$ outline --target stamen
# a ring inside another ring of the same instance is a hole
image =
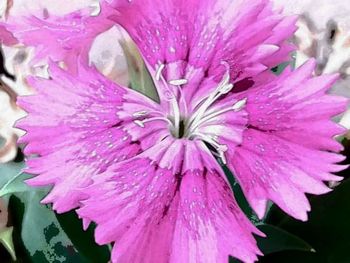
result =
[[[220,154],[219,155],[224,165],[228,164],[227,163],[226,157],[224,153],[220,152]]]
[[[207,142],[211,145],[219,152],[226,152],[228,149],[226,145],[219,144],[212,136],[198,132],[196,132],[191,134],[191,138],[193,138],[197,137]]]
[[[91,3],[89,6],[92,10],[90,15],[94,17],[98,16],[101,12],[101,6],[99,2],[95,3]]]
[[[247,99],[248,98],[245,98],[235,103],[233,106],[221,109],[222,110],[215,111],[208,115],[206,115],[201,119],[192,124],[191,129],[190,127],[190,132],[195,131],[195,129],[199,127],[202,124],[214,118],[227,112],[232,111],[236,112],[240,110],[246,105]]]
[[[229,148],[225,145],[219,144],[212,136],[204,134],[197,132],[191,134],[191,138],[193,139],[197,137],[202,140],[206,142],[212,146],[216,151],[217,152],[216,156],[217,156],[221,159],[224,164],[226,164],[226,160],[225,153],[228,149]],[[213,153],[215,153],[214,151]]]
[[[171,100],[171,102],[174,115],[174,127],[176,136],[179,136],[180,125],[181,117],[180,109],[177,101],[175,97]]]
[[[175,86],[179,86],[184,85],[188,83],[188,80],[186,79],[177,79],[175,80],[170,80],[168,83]]]
[[[156,75],[156,80],[161,81],[162,81],[165,87],[167,87],[167,89],[164,94],[171,104],[171,106],[173,110],[174,124],[174,129],[177,137],[179,134],[180,125],[181,115],[179,105],[177,99],[177,98],[168,85],[168,84],[162,75],[162,71],[164,70],[165,66],[164,64],[160,64],[157,70]]]
[[[247,98],[245,98],[237,102],[233,105],[232,109],[237,112],[238,111],[239,111],[246,106],[247,100]]]
[[[143,128],[145,127],[145,123],[151,122],[154,121],[164,121],[168,123],[172,126],[173,126],[173,123],[168,119],[164,117],[152,117],[154,118],[150,118],[142,120],[135,120],[134,123],[139,126]]]
[[[226,157],[225,154],[219,153],[215,153],[217,152],[212,151],[212,154],[217,157],[220,158],[224,165],[228,164],[227,163]]]
[[[223,86],[219,91],[220,94],[222,95],[226,94],[230,92],[234,86],[233,84],[227,84]]]
[[[155,77],[158,82],[160,80],[162,75],[162,71],[164,70],[165,66],[164,64],[160,64],[156,72],[156,76]]]
[[[202,104],[194,113],[190,119],[188,123],[187,130],[194,130],[189,127],[193,126],[198,126],[197,124],[201,119],[207,110],[217,99],[231,91],[234,86],[233,84],[229,83],[230,79],[230,68],[228,63],[223,61],[224,62],[220,63],[226,67],[226,72],[217,87],[209,96],[205,98],[205,100]]]
[[[224,73],[224,77],[223,79],[227,82],[229,81],[230,77],[230,67],[229,63],[225,61],[221,61],[221,62],[220,64],[224,66],[225,66],[226,70],[225,75]]]
[[[146,111],[138,111],[140,112],[135,112],[133,115],[133,117],[137,118],[147,116],[148,114],[148,112]]]
[[[144,122],[139,120],[135,120],[134,123],[143,128],[145,127]]]
[[[246,104],[247,102],[247,98],[245,98],[235,103],[233,106],[221,109],[222,110],[215,111],[209,114],[204,116],[203,118],[193,122],[189,129],[188,133],[190,134],[196,130],[200,125],[214,118],[227,112],[232,111],[236,112],[241,110]]]

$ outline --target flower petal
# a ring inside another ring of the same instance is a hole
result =
[[[151,73],[154,77],[161,64],[165,65],[165,77],[167,81],[179,79],[187,79],[188,83],[183,87],[188,102],[201,88],[201,82],[207,78],[214,78],[217,84],[226,70],[221,65],[223,61],[229,64],[231,77],[234,82],[253,76],[267,69],[273,63],[280,63],[284,60],[289,49],[284,47],[284,42],[296,30],[295,19],[288,18],[284,19],[276,12],[274,12],[269,1],[245,1],[241,0],[233,1],[224,0],[218,1],[211,0],[207,1],[192,1],[174,0],[170,1],[150,0],[146,1],[135,0],[131,1],[113,1],[112,5],[119,13],[110,17],[116,22],[123,26],[135,41],[149,65]],[[269,62],[265,64],[261,61],[269,57]],[[273,59],[274,53],[278,53],[278,59]],[[283,52],[279,53],[279,48],[283,46]],[[161,97],[163,91],[158,91]],[[271,37],[272,31],[275,36]]]
[[[32,185],[49,185],[54,184],[55,186],[44,202],[54,202],[54,208],[59,212],[64,212],[77,206],[79,200],[83,198],[80,190],[92,182],[93,177],[103,172],[113,163],[121,161],[133,156],[142,150],[141,142],[122,127],[131,121],[121,119],[118,115],[126,115],[124,104],[126,100],[125,96],[133,96],[135,103],[143,105],[143,109],[152,109],[156,104],[149,99],[131,90],[122,87],[108,80],[94,69],[79,66],[79,75],[75,76],[51,63],[50,70],[50,79],[29,78],[29,82],[36,90],[36,94],[31,96],[24,96],[19,98],[18,103],[29,113],[27,117],[17,122],[18,127],[27,131],[26,135],[20,139],[20,143],[28,143],[23,152],[30,158],[27,162],[27,172],[39,175],[28,181]],[[153,138],[155,144],[158,138]],[[131,117],[132,112],[128,112]]]
[[[331,152],[338,152],[343,148],[333,137],[342,133],[346,130],[333,122],[329,119],[346,109],[347,100],[327,95],[327,91],[336,80],[338,76],[323,76],[312,79],[311,74],[314,68],[314,62],[311,61],[294,72],[288,71],[267,84],[261,84],[240,94],[241,98],[247,98],[247,105],[245,109],[249,114],[248,128],[243,134],[243,142],[241,146],[237,147],[234,153],[229,153],[229,166],[234,172],[243,189],[247,199],[260,217],[264,216],[267,200],[272,200],[285,211],[294,217],[303,220],[307,220],[307,213],[310,209],[305,193],[316,194],[322,194],[331,191],[324,185],[323,181],[338,180],[342,179],[332,174],[345,168],[336,164],[344,159],[341,155]]]
[[[80,216],[97,222],[96,239],[98,243],[103,244],[115,242],[112,257],[113,262],[192,262],[228,262],[228,256],[232,255],[246,262],[252,262],[257,259],[255,254],[260,254],[252,233],[261,234],[250,222],[239,208],[236,202],[220,168],[203,143],[183,140],[177,140],[169,137],[157,145],[130,160],[117,164],[94,181],[97,181],[86,190],[91,197],[83,202],[83,207],[78,210]]]
[[[93,41],[97,35],[109,29],[114,23],[107,18],[114,9],[108,9],[104,4],[101,13],[97,16],[90,16],[90,10],[85,9],[71,13],[61,17],[49,14],[43,10],[43,14],[39,14],[30,16],[16,17],[11,16],[4,22],[0,22],[0,37],[5,45],[11,45],[19,43],[28,46],[34,47],[36,51],[35,57],[32,63],[36,63],[43,59],[47,60],[49,57],[56,61],[64,61],[66,66],[70,69],[76,71],[76,61],[79,56],[87,65],[88,61],[88,53]]]
[[[6,45],[10,46],[14,45],[18,43],[18,40],[13,36],[11,32],[7,30],[5,26],[0,24],[0,43]]]

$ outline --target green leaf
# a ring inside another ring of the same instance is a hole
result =
[[[19,175],[24,167],[24,165],[23,163],[19,163],[11,162],[12,163],[0,164],[0,188],[1,188],[16,176]]]
[[[48,189],[40,188],[35,188],[27,186],[24,181],[30,177],[30,175],[20,173],[24,165],[22,164],[17,165],[9,164],[0,167],[4,174],[6,174],[7,182],[2,181],[0,191],[0,197],[6,195],[14,195],[18,199],[16,206],[19,207],[18,201],[24,206],[23,211],[16,211],[17,220],[21,225],[21,240],[30,257],[32,262],[96,262],[101,263],[109,261],[110,253],[107,246],[98,246],[94,240],[94,230],[91,226],[85,233],[82,228],[82,223],[74,212],[63,214],[65,215],[56,215],[49,206],[42,205],[40,202],[48,193]],[[65,231],[68,233],[68,237]]]
[[[13,260],[16,261],[17,259],[13,242],[12,234],[13,232],[13,227],[9,227],[9,228],[2,229],[0,232],[0,242],[6,249],[10,254]]]
[[[241,188],[237,181],[235,180],[234,176],[228,168],[228,167],[221,164],[221,165],[230,184],[234,194],[236,200],[238,204],[242,210],[251,221],[263,232],[268,236],[266,238],[258,237],[256,238],[258,243],[259,248],[261,249],[264,255],[276,252],[287,250],[296,250],[312,252],[314,251],[312,247],[304,241],[296,236],[276,227],[271,225],[263,224],[263,220],[259,220],[247,201]],[[236,259],[230,257],[230,262],[241,262]],[[272,204],[273,203],[269,202],[268,207],[268,211],[272,208]]]
[[[52,261],[68,262],[72,257],[76,260],[81,258],[75,251],[72,243],[62,229],[58,221],[54,212],[46,206],[39,203],[44,198],[48,191],[47,189],[29,187],[23,182],[31,176],[20,173],[25,164],[10,163],[5,165],[0,165],[1,178],[0,187],[0,196],[15,196],[18,200],[16,207],[12,207],[12,212],[11,217],[18,224],[13,227],[21,229],[20,236],[21,241],[31,258],[32,262],[54,262]],[[24,210],[18,210],[19,202],[24,206]],[[81,259],[75,262],[83,262]]]
[[[13,194],[22,192],[26,192],[28,190],[28,186],[24,183],[24,180],[29,179],[31,176],[28,175],[20,172],[7,182],[0,188],[0,197],[2,197],[9,194]]]
[[[286,63],[281,63],[281,64],[273,68],[272,67],[272,71],[275,75],[279,75],[290,65],[292,64],[289,62],[284,62]]]
[[[272,72],[276,75],[278,76],[279,75],[289,66],[291,66],[292,69],[295,69],[296,65],[296,53],[293,53],[291,56],[290,60],[280,64],[277,66],[273,68],[272,67]]]
[[[123,49],[127,62],[130,81],[130,88],[135,90],[157,102],[159,102],[159,97],[155,86],[152,78],[135,44],[132,42],[121,41],[120,43]]]
[[[25,247],[32,258],[36,261],[46,261],[50,262],[57,261],[65,262],[68,258],[71,249],[74,253],[73,245],[68,238],[57,221],[55,214],[50,208],[44,205],[40,204],[40,202],[48,192],[44,190],[32,190],[28,187],[28,191],[20,192],[15,194],[24,205],[24,209],[22,217],[21,225],[22,229],[21,234],[21,238]]]
[[[270,225],[266,224],[262,224],[257,226],[259,230],[266,234],[266,238],[260,237],[256,237],[259,247],[265,256],[266,255],[276,252],[288,250],[297,250],[311,252],[315,252],[313,248],[308,244],[304,241],[296,236],[285,231],[277,227]]]
[[[223,170],[230,184],[236,200],[238,204],[247,217],[255,224],[260,224],[261,222],[250,206],[244,195],[244,194],[240,186],[236,180],[234,176],[227,166],[221,164]]]
[[[50,225],[50,218],[47,219],[46,227],[42,230],[42,224],[39,220],[45,221],[45,218],[38,218],[41,216],[45,216],[45,214],[40,213],[32,220],[27,216],[32,213],[28,213],[28,210],[26,206],[19,198],[12,195],[9,204],[9,212],[11,215],[12,220],[11,220],[14,227],[14,239],[17,255],[19,259],[19,262],[28,263],[30,262],[35,263],[58,262],[77,263],[85,263],[84,259],[77,253],[72,245],[63,245],[62,242],[58,242],[63,233],[52,222]],[[67,237],[63,243],[69,242]],[[38,203],[33,205],[41,206]],[[38,244],[34,244],[34,242],[38,242]]]
[[[76,213],[72,211],[67,213],[57,215],[57,218],[60,224],[69,237],[72,243],[74,244],[75,248],[91,262],[105,263],[109,261],[110,257],[110,252],[108,246],[101,246],[97,245],[94,241],[94,228],[92,225],[85,231],[83,230],[82,225],[82,221],[77,217]]]
[[[337,187],[333,192],[323,196],[314,196],[310,198],[312,209],[309,215],[309,220],[306,222],[301,222],[288,216],[275,206],[271,211],[267,219],[268,223],[273,224],[301,238],[311,245],[317,252],[311,253],[300,252],[296,253],[288,252],[283,252],[272,254],[264,258],[262,262],[290,262],[327,263],[350,262],[350,225],[348,221],[350,210],[349,202],[350,198],[350,180],[347,180]]]

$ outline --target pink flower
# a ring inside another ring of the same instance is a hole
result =
[[[49,57],[55,61],[62,61],[69,70],[75,71],[77,57],[83,60],[84,63],[88,63],[88,53],[96,36],[113,26],[113,22],[107,18],[114,10],[103,8],[102,12],[97,16],[91,16],[91,11],[87,8],[63,16],[51,15],[45,8],[41,14],[37,14],[30,16],[9,16],[6,22],[0,22],[0,43],[2,42],[6,45],[11,45],[20,44],[31,47],[35,47],[36,51],[35,59],[32,62],[33,65],[41,60],[47,60]]]
[[[332,173],[344,168],[336,164],[344,158],[337,153],[342,147],[332,138],[345,130],[329,119],[345,109],[347,100],[325,94],[336,79],[335,75],[312,78],[314,60],[293,72],[289,69],[279,78],[269,73],[269,69],[286,59],[291,48],[285,41],[295,30],[295,18],[284,18],[272,10],[269,1],[223,0],[194,1],[131,0],[114,2],[105,10],[114,14],[107,17],[124,27],[137,44],[145,59],[158,91],[159,103],[131,90],[114,83],[82,61],[78,60],[77,75],[59,68],[54,62],[50,66],[50,79],[29,78],[29,82],[37,91],[36,95],[20,98],[19,103],[30,114],[17,124],[28,133],[20,140],[26,144],[27,171],[37,175],[28,182],[34,186],[55,185],[43,202],[52,203],[55,210],[62,212],[79,207],[78,213],[86,222],[97,222],[96,239],[99,244],[115,242],[112,255],[113,262],[227,262],[229,254],[246,262],[254,262],[259,254],[253,234],[263,235],[249,222],[237,204],[217,158],[233,171],[249,202],[260,218],[264,216],[267,201],[271,200],[295,218],[306,220],[310,208],[305,193],[322,194],[330,191],[322,181],[341,180]],[[51,39],[39,38],[35,40],[47,48],[48,55],[62,49]],[[75,55],[85,50],[72,48]]]

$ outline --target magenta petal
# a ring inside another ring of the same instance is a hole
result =
[[[79,215],[97,222],[96,239],[101,244],[115,242],[112,258],[113,262],[178,262],[227,262],[228,256],[232,255],[246,262],[252,262],[256,260],[256,254],[260,254],[252,233],[261,234],[249,221],[240,210],[219,166],[202,143],[180,141],[169,138],[160,144],[144,152],[140,156],[116,165],[98,178],[95,184],[89,187],[87,191],[91,197],[83,202],[83,207],[79,209]],[[170,162],[165,161],[172,156],[177,156]],[[186,159],[182,167],[178,161]],[[195,168],[194,159],[200,169]],[[155,152],[163,153],[154,157]],[[167,170],[164,166],[172,165]]]
[[[206,78],[214,79],[218,83],[226,69],[222,65],[222,61],[229,64],[231,77],[234,82],[257,75],[271,66],[285,61],[290,50],[286,46],[285,42],[295,30],[295,19],[285,19],[274,12],[269,1],[229,1],[225,0],[217,1],[212,0],[206,1],[165,1],[153,0],[144,1],[136,0],[134,1],[113,1],[112,5],[119,13],[111,17],[114,21],[124,27],[134,40],[148,63],[151,73],[155,75],[161,64],[165,65],[165,76],[166,80],[181,79],[191,79],[191,82],[183,86],[187,100],[191,101],[196,92],[200,92],[205,85],[198,85]],[[269,60],[265,65],[262,61],[265,57]],[[275,36],[271,38],[271,32],[275,32]],[[161,98],[163,91],[159,91]]]
[[[212,262],[227,263],[229,254],[245,262],[254,262],[260,254],[253,234],[262,235],[238,207],[218,159],[232,170],[248,201],[259,217],[263,218],[269,199],[297,219],[306,220],[310,206],[305,194],[323,194],[331,191],[324,182],[342,180],[333,174],[345,167],[339,164],[344,158],[336,153],[343,148],[333,138],[345,130],[330,119],[345,109],[348,100],[326,94],[338,77],[335,75],[312,78],[315,65],[313,60],[294,71],[288,68],[278,77],[270,73],[270,68],[286,60],[293,47],[286,41],[295,30],[295,17],[284,18],[279,11],[274,11],[270,1],[242,0],[104,0],[100,16],[92,17],[83,11],[59,17],[49,15],[15,18],[0,24],[0,41],[9,45],[17,43],[35,47],[36,60],[48,61],[50,66],[50,79],[30,77],[27,82],[35,89],[35,95],[18,97],[18,104],[28,112],[28,116],[18,122],[17,126],[27,132],[19,141],[25,144],[24,152],[28,158],[26,171],[35,175],[28,183],[34,186],[54,186],[42,203],[52,203],[55,210],[61,213],[77,207],[85,229],[91,221],[97,224],[95,240],[100,244],[114,243],[112,262]],[[112,82],[88,65],[88,52],[95,36],[111,27],[115,22],[123,26],[136,43],[144,58],[158,92],[160,101],[156,102],[141,94]]]
[[[179,193],[180,198],[177,210],[177,219],[173,243],[172,242],[173,251],[170,262],[218,262],[227,263],[229,254],[246,262],[252,262],[257,260],[256,254],[261,255],[255,244],[254,238],[248,232],[258,233],[242,212],[234,200],[232,194],[231,190],[223,178],[223,174],[217,171],[210,171],[206,174],[198,171],[194,171],[186,174],[183,179]]]
[[[29,180],[29,184],[38,186],[55,185],[52,191],[42,202],[54,202],[54,209],[61,213],[78,206],[79,200],[85,197],[80,191],[92,183],[93,177],[105,171],[112,164],[130,158],[141,151],[140,143],[128,131],[123,129],[123,124],[127,125],[128,121],[120,119],[117,115],[126,115],[125,110],[131,110],[124,106],[125,96],[130,96],[130,91],[133,95],[134,101],[138,101],[145,109],[154,107],[154,103],[147,98],[113,83],[93,69],[79,66],[79,77],[71,75],[51,62],[50,71],[51,79],[30,78],[29,83],[37,90],[35,95],[20,97],[17,102],[29,113],[27,117],[19,121],[16,125],[27,132],[19,141],[27,144],[24,151],[29,158],[26,171],[38,175]],[[127,113],[132,117],[132,112]]]
[[[97,35],[109,29],[114,23],[107,18],[114,9],[107,9],[106,5],[102,5],[102,11],[99,16],[94,17],[90,16],[89,10],[84,10],[73,12],[62,17],[51,15],[46,13],[24,17],[14,17],[10,16],[7,21],[0,24],[0,39],[5,38],[3,41],[5,45],[11,45],[19,43],[28,46],[34,47],[36,51],[34,60],[32,62],[33,64],[43,60],[47,60],[49,57],[56,61],[64,61],[67,67],[75,72],[76,68],[76,61],[79,56],[87,65],[88,61],[88,53],[93,41]],[[12,37],[9,32],[13,35]]]
[[[345,168],[336,164],[343,160],[342,156],[331,152],[338,152],[343,148],[334,138],[334,136],[344,133],[345,129],[329,120],[346,109],[347,100],[325,94],[336,80],[338,76],[323,76],[315,78],[310,77],[316,63],[311,61],[294,72],[287,71],[278,78],[272,79],[266,84],[258,83],[256,87],[250,89],[237,96],[247,98],[247,105],[245,109],[249,115],[248,129],[244,132],[242,145],[236,148],[235,153],[229,152],[229,166],[233,170],[241,185],[248,200],[259,216],[264,217],[267,201],[271,200],[296,219],[307,220],[307,213],[310,209],[305,193],[318,194],[323,194],[330,191],[322,181],[339,180],[340,178],[332,174]]]
[[[331,191],[322,181],[335,180],[339,179],[331,173],[343,169],[340,167],[338,168],[333,164],[342,160],[341,156],[332,156],[332,154],[309,149],[284,140],[274,135],[258,131],[253,129],[246,131],[243,143],[241,147],[237,147],[234,154],[229,159],[230,167],[239,181],[248,200],[261,219],[265,215],[266,201],[271,200],[292,216],[302,220],[307,220],[307,213],[310,209],[305,193],[318,194],[323,194]]]
[[[333,140],[334,136],[344,133],[345,129],[332,122],[331,118],[341,113],[345,110],[348,103],[346,99],[339,97],[327,95],[326,93],[338,78],[338,75],[326,75],[314,78],[310,76],[314,68],[314,62],[311,61],[292,73],[284,73],[281,77],[269,82],[268,84],[262,84],[240,95],[248,98],[247,110],[250,117],[250,125],[265,131],[273,131],[279,136],[293,142],[298,143],[314,148],[325,150],[337,151],[341,150],[340,144]]]
[[[1,43],[5,45],[10,46],[14,45],[18,43],[18,40],[14,37],[12,33],[6,29],[6,25],[5,27],[1,22],[0,24],[0,43]]]

